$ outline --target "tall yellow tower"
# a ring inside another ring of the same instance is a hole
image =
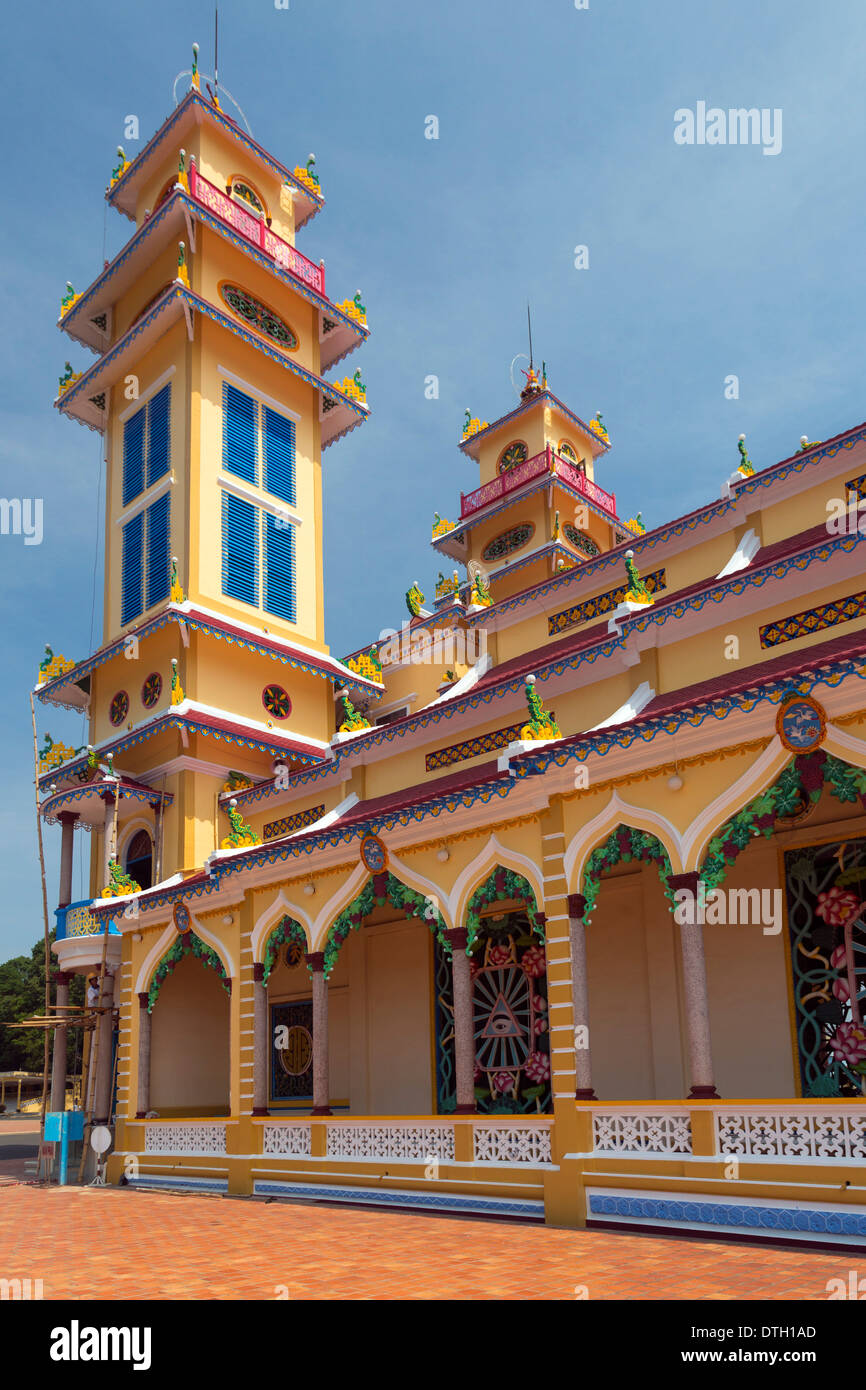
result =
[[[330,657],[324,635],[322,539],[322,452],[367,417],[366,392],[358,372],[337,384],[322,376],[369,336],[360,294],[337,305],[325,295],[325,268],[296,249],[296,235],[324,206],[314,158],[292,170],[279,163],[213,100],[202,95],[196,71],[190,90],[133,161],[121,152],[105,196],[110,206],[135,224],[130,240],[84,292],[64,295],[59,326],[98,358],[80,373],[67,366],[56,402],[59,411],[104,434],[107,475],[103,646],[96,653],[53,676],[41,697],[89,711],[91,750],[50,771],[56,810],[99,832],[89,887],[94,895],[125,873],[141,886],[198,869],[230,829],[227,798],[233,788],[328,759],[334,727],[334,685],[375,686]]]

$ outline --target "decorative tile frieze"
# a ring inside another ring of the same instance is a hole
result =
[[[572,606],[548,618],[548,634],[553,635],[610,613],[624,600],[629,585],[625,583],[616,588]],[[645,576],[644,582],[650,593],[656,593],[666,588],[666,575],[664,569],[659,569]]]
[[[263,838],[265,842],[285,836],[315,823],[325,814],[325,805],[323,804],[266,823],[263,828]]]
[[[852,595],[839,598],[764,625],[759,630],[761,648],[768,648],[840,625],[866,615],[866,591],[861,591]]]
[[[520,732],[526,721],[520,722],[435,751],[427,755],[425,760],[426,770],[430,771],[449,766],[476,756],[503,749],[520,737]],[[550,718],[555,720],[555,713],[550,711]]]

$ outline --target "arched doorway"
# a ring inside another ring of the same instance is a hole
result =
[[[199,945],[202,957],[195,951],[193,942],[188,950],[174,948],[159,966],[151,988],[152,1011],[150,1077],[150,1107],[162,1117],[230,1114],[230,1000],[225,981],[210,965],[213,953]]]

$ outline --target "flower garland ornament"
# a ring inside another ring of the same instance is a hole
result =
[[[174,657],[171,662],[172,667],[171,684],[171,706],[179,705],[184,699],[184,693],[178,673],[178,661]]]
[[[217,974],[226,992],[231,995],[231,983],[224,966],[217,953],[196,935],[194,931],[189,931],[179,938],[162,958],[154,974],[148,994],[148,1013],[152,1011],[163,984],[186,955],[192,955]]]
[[[741,458],[737,471],[746,476],[750,476],[754,474],[755,470],[753,465],[747,454],[745,444],[745,434],[740,434],[738,441],[738,448]]]
[[[113,859],[109,861],[109,883],[102,891],[101,897],[106,898],[141,892],[141,886],[123,870],[117,860]]]
[[[260,838],[244,820],[236,808],[238,803],[233,797],[229,802],[226,811],[232,828],[231,833],[221,841],[221,849],[230,849],[261,844]]]
[[[467,906],[465,919],[468,937],[467,955],[470,955],[482,922],[481,913],[483,908],[493,902],[513,900],[523,903],[532,931],[543,942],[545,938],[543,924],[539,921],[534,892],[528,880],[516,872],[497,866],[482,885],[474,892]],[[536,975],[544,972],[536,971]]]
[[[629,586],[624,595],[624,601],[644,605],[650,605],[654,601],[644,581],[641,579],[633,558],[634,554],[633,550],[627,550],[625,554],[625,567],[629,582]]]
[[[540,697],[536,689],[536,675],[528,675],[525,684],[525,693],[530,719],[520,730],[520,738],[524,741],[533,741],[562,738],[561,732],[555,720],[545,711]]]
[[[351,931],[358,930],[367,916],[377,907],[385,906],[386,903],[427,924],[436,936],[446,953],[450,955],[451,949],[445,938],[446,924],[433,900],[406,886],[389,871],[385,870],[372,876],[356,898],[336,919],[329,931],[324,950],[324,971],[326,978],[330,975],[342,945]]]
[[[340,695],[342,703],[342,721],[339,725],[338,731],[341,733],[358,731],[372,727],[369,720],[353,706],[347,691],[343,690]]]
[[[599,895],[602,873],[620,863],[635,861],[656,865],[660,880],[666,896],[672,905],[676,905],[675,895],[668,882],[672,867],[667,851],[658,839],[650,833],[622,825],[613,831],[604,843],[592,851],[586,864],[581,891],[585,900],[584,921],[588,926]]]

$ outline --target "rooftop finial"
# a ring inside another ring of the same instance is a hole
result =
[[[196,90],[200,90],[200,78],[198,68],[198,64],[199,44],[194,42],[192,46],[192,54],[193,52],[191,81],[192,85]]]

